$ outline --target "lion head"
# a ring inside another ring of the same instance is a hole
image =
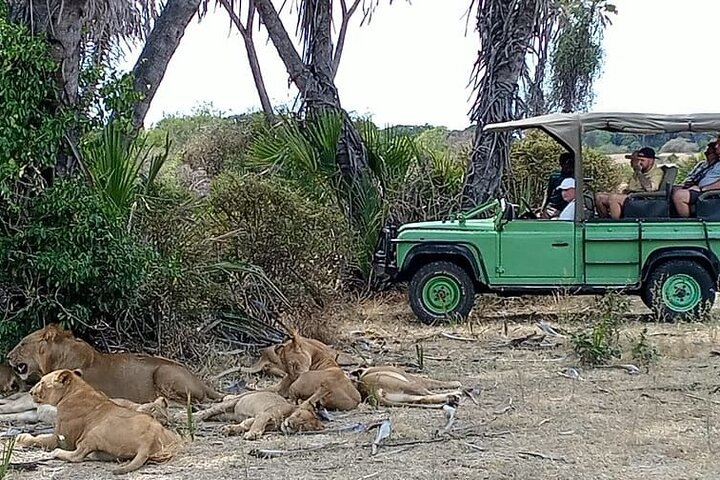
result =
[[[168,410],[169,405],[167,400],[162,396],[157,398],[153,402],[140,405],[137,409],[138,412],[147,414],[156,419],[162,426],[167,426],[170,422]]]
[[[283,433],[288,434],[303,431],[319,431],[325,429],[317,414],[318,402],[310,402],[306,400],[298,406],[292,414],[282,422],[280,428]]]
[[[72,371],[65,369],[51,372],[43,376],[40,380],[29,392],[35,403],[56,406],[72,389],[74,385],[81,378],[81,374],[80,370]]]
[[[22,380],[26,380],[33,375],[44,375],[52,370],[52,363],[58,356],[62,348],[62,344],[68,340],[75,340],[71,332],[67,331],[56,325],[49,325],[44,328],[36,331],[23,338],[7,355],[8,364],[14,369]]]

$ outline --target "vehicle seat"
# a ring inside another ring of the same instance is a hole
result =
[[[671,191],[677,176],[678,171],[678,167],[674,165],[661,165],[660,167],[663,171],[663,177],[657,190],[650,192],[634,192],[629,194],[624,204],[622,218],[636,219],[651,218],[668,218],[670,215]]]
[[[594,193],[590,192],[584,192],[583,196],[584,218],[586,220],[590,219],[595,218],[596,214],[595,209],[595,198]]]
[[[695,205],[695,216],[699,219],[710,221],[720,221],[720,190],[710,190],[701,193]]]

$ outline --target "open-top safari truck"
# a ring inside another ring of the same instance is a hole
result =
[[[600,294],[611,290],[640,296],[645,304],[660,316],[669,319],[700,314],[714,302],[720,267],[720,190],[701,193],[691,218],[671,218],[671,189],[678,171],[675,166],[665,167],[660,189],[656,192],[631,194],[624,206],[623,219],[617,220],[596,218],[591,178],[583,177],[582,135],[593,130],[639,134],[720,131],[720,114],[664,115],[625,113],[586,113],[582,114],[554,114],[488,125],[484,129],[497,132],[533,128],[541,129],[574,154],[577,197],[574,221],[536,219],[531,212],[517,212],[518,207],[503,199],[494,199],[445,221],[431,221],[384,227],[375,257],[375,269],[390,282],[409,281],[410,304],[418,318],[426,323],[470,314],[476,293],[494,293],[502,295],[564,293],[573,294]]]

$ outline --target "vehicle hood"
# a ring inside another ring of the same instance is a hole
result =
[[[457,220],[439,221],[429,221],[403,224],[398,230],[398,235],[404,232],[420,230],[426,231],[431,230],[435,231],[442,230],[460,230],[465,231],[469,230],[478,231],[489,231],[495,229],[494,220],[491,218],[487,219],[474,219],[461,222]]]

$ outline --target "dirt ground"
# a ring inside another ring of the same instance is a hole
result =
[[[586,299],[565,303],[545,299],[481,306],[468,324],[427,327],[416,323],[403,296],[362,301],[327,320],[340,323],[336,345],[354,354],[358,352],[375,363],[410,364],[417,363],[416,345],[422,345],[425,367],[423,373],[439,379],[457,379],[475,390],[476,405],[470,397],[464,397],[458,411],[458,417],[450,433],[436,438],[435,432],[446,424],[443,411],[412,408],[374,408],[364,404],[355,412],[335,414],[327,429],[390,418],[394,431],[373,457],[370,447],[376,431],[288,436],[272,433],[255,442],[219,435],[220,423],[208,422],[200,425],[195,441],[169,463],[146,466],[125,478],[151,480],[164,478],[201,480],[254,478],[391,479],[463,478],[642,479],[651,478],[716,479],[720,474],[720,463],[716,458],[720,425],[717,413],[720,357],[715,353],[719,323],[652,324],[647,317],[632,315],[622,334],[637,335],[644,326],[660,354],[656,365],[634,376],[614,368],[579,368],[567,337],[546,337],[546,347],[514,349],[506,346],[509,340],[539,330],[534,323],[541,318],[572,332],[588,308]],[[109,473],[111,464],[93,462],[75,465],[49,460],[30,472],[11,471],[9,479],[94,479],[117,478]],[[28,462],[48,456],[34,450],[15,450],[14,462]],[[253,457],[253,449],[283,450],[283,456],[267,459]],[[558,374],[577,365],[581,379],[569,379]],[[250,364],[253,358],[236,358],[237,364]],[[634,313],[647,311],[633,302]],[[262,385],[272,380],[247,378]]]

